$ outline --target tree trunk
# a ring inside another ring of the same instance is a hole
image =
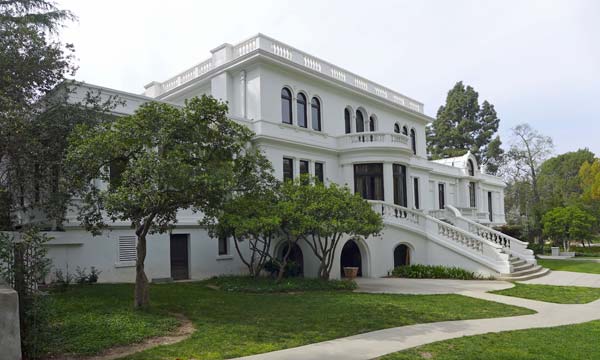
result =
[[[145,273],[144,267],[144,263],[146,255],[146,234],[139,234],[138,237],[137,249],[136,270],[135,297],[134,302],[134,306],[136,309],[149,308],[149,286],[147,277]]]
[[[319,270],[319,275],[322,280],[329,280],[330,273],[329,271],[329,267],[326,265],[325,256],[321,262]]]

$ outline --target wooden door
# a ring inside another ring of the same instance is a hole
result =
[[[171,273],[172,280],[180,280],[189,279],[189,256],[188,252],[189,246],[189,234],[171,234],[170,239],[170,251]]]

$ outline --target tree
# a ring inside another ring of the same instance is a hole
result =
[[[579,171],[578,176],[583,192],[582,196],[584,200],[589,201],[593,201],[600,200],[600,159],[597,158],[592,161],[587,161],[582,164]]]
[[[78,126],[70,138],[67,160],[70,171],[70,182],[83,203],[80,209],[80,219],[87,229],[97,233],[107,226],[104,219],[130,221],[137,237],[135,308],[149,306],[148,282],[144,269],[146,253],[146,236],[150,233],[163,233],[175,225],[177,210],[182,209],[212,213],[233,193],[247,191],[256,185],[250,179],[262,179],[264,174],[246,176],[263,169],[266,161],[259,152],[248,147],[253,134],[248,128],[229,119],[227,105],[209,96],[187,100],[182,108],[162,103],[150,102],[143,105],[131,116],[118,117],[112,122]],[[97,178],[109,185],[105,189],[97,185]]]
[[[540,133],[527,124],[521,124],[512,129],[513,135],[513,139],[510,148],[505,157],[505,162],[501,172],[503,176],[508,183],[523,182],[530,185],[528,186],[532,196],[528,196],[527,209],[527,220],[530,224],[530,228],[528,232],[531,237],[537,237],[541,232],[541,221],[540,194],[538,180],[538,174],[540,166],[549,156],[552,152],[554,147],[553,142],[551,138]]]
[[[205,222],[208,226],[213,237],[232,237],[235,245],[236,251],[241,260],[248,268],[250,276],[255,278],[259,275],[265,264],[271,257],[271,246],[279,238],[282,219],[278,210],[279,198],[274,179],[270,182],[272,187],[237,195],[225,202],[214,217],[206,217]],[[241,246],[247,246],[249,252],[247,256]]]
[[[9,0],[0,2],[0,165],[0,208],[7,209],[1,222],[4,229],[12,227],[11,218],[6,215],[16,211],[27,212],[40,193],[55,194],[58,169],[53,165],[62,160],[60,142],[66,133],[60,134],[58,130],[63,124],[50,121],[58,119],[59,100],[65,101],[65,96],[49,96],[50,92],[65,79],[66,75],[73,74],[76,68],[73,64],[73,47],[68,44],[64,45],[49,36],[57,32],[64,22],[75,19],[69,11],[57,9],[53,2],[42,0]],[[44,205],[49,205],[44,209],[51,215],[55,213],[53,205],[58,203],[55,196],[47,196]]]
[[[556,207],[571,205],[579,201],[583,192],[578,175],[580,169],[584,163],[588,163],[594,161],[594,153],[586,149],[582,149],[572,152],[568,152],[551,158],[543,162],[540,167],[538,179],[539,186],[541,211],[544,212],[549,209]]]
[[[486,100],[480,106],[478,100],[478,93],[470,86],[464,86],[462,82],[458,82],[447,94],[446,104],[439,108],[436,118],[428,129],[428,151],[433,159],[437,159],[460,156],[470,150],[477,159],[478,163],[485,167],[488,173],[495,174],[498,169],[503,152],[499,135],[493,136],[497,133],[500,120],[497,115],[493,105]]]
[[[381,216],[372,210],[371,205],[358,194],[354,194],[346,187],[342,187],[334,183],[327,186],[318,181],[307,181],[300,178],[285,183],[283,187],[284,197],[283,216],[289,220],[287,232],[291,234],[292,238],[297,237],[306,242],[319,261],[319,277],[323,279],[329,279],[334,257],[339,241],[344,237],[367,237],[377,234],[383,227]]]
[[[592,226],[595,220],[593,216],[577,206],[569,206],[565,207],[558,207],[551,210],[544,214],[542,221],[543,225],[543,231],[544,235],[562,243],[565,251],[569,251],[570,240],[579,240],[583,241],[591,236],[591,232]]]

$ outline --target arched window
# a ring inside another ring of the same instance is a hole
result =
[[[364,132],[364,120],[362,112],[359,110],[357,110],[356,113],[356,132]]]
[[[292,124],[292,98],[291,91],[287,88],[282,88],[281,93],[281,104],[282,118],[282,122],[288,124]]]
[[[347,134],[351,133],[351,116],[350,112],[347,108],[344,110],[345,128],[345,133]]]
[[[416,145],[416,133],[414,129],[411,129],[410,131],[411,147],[414,155],[415,153],[415,156],[417,152]]]
[[[403,135],[407,135],[408,137],[408,128],[405,126],[403,126],[402,129],[402,133]]]
[[[306,128],[307,126],[307,103],[305,95],[301,93],[298,93],[297,98],[297,120],[298,126]]]
[[[312,119],[312,126],[313,130],[320,131],[321,131],[321,105],[319,100],[315,97],[313,97],[311,101],[311,107],[312,111],[311,115]]]
[[[469,176],[474,176],[474,165],[471,159],[469,159],[467,163],[468,172]]]
[[[398,123],[395,123],[394,126],[394,132],[396,133],[400,133],[400,127]]]
[[[376,125],[376,121],[374,116],[370,116],[369,121],[369,131],[374,132],[375,130]]]

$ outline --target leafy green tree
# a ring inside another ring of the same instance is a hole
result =
[[[578,179],[580,183],[583,190],[583,199],[587,201],[595,201],[600,200],[600,159],[597,158],[592,161],[587,161],[582,164],[579,171],[578,175]]]
[[[593,224],[595,220],[594,217],[579,207],[575,206],[569,206],[565,207],[558,207],[551,210],[544,214],[542,221],[543,225],[543,234],[556,241],[562,242],[564,250],[569,251],[570,240],[578,240],[582,241],[590,237]]]
[[[248,268],[250,276],[257,278],[267,261],[272,258],[271,252],[273,243],[279,238],[281,231],[282,217],[278,210],[279,196],[274,178],[268,181],[272,187],[235,195],[225,202],[214,217],[205,217],[205,224],[209,227],[212,237],[232,237],[237,253],[241,260]],[[244,252],[242,247],[248,247],[248,253]]]
[[[378,234],[382,229],[383,225],[381,216],[371,209],[371,205],[358,194],[353,194],[348,188],[332,183],[328,186],[318,181],[307,181],[301,177],[283,184],[283,203],[281,209],[282,216],[288,220],[286,232],[306,242],[319,261],[318,275],[323,279],[329,279],[334,257],[339,241],[344,237],[367,237]]]
[[[572,152],[568,152],[551,158],[543,162],[539,171],[539,189],[542,212],[555,207],[570,205],[579,202],[583,192],[578,175],[580,169],[584,163],[588,163],[594,161],[594,153],[586,149],[582,149]]]
[[[162,103],[152,102],[144,104],[131,116],[118,117],[112,122],[78,126],[70,138],[67,160],[70,171],[70,182],[83,203],[80,209],[80,219],[87,229],[97,233],[106,226],[106,219],[131,222],[137,237],[135,308],[149,306],[148,281],[144,269],[146,253],[146,236],[150,233],[164,233],[176,223],[176,214],[179,209],[189,209],[210,213],[221,205],[232,193],[249,191],[256,186],[255,181],[263,178],[272,171],[263,167],[267,162],[257,150],[247,146],[254,135],[248,128],[229,119],[227,105],[211,97],[189,99],[182,108]],[[98,179],[106,183],[108,187],[100,187]],[[254,175],[258,171],[264,173]]]
[[[520,200],[526,202],[520,204],[521,211],[525,210],[526,217],[524,219],[528,234],[531,239],[537,238],[541,241],[541,214],[539,182],[538,180],[540,168],[542,164],[550,155],[554,148],[553,142],[551,138],[540,133],[527,124],[521,124],[512,129],[513,137],[511,145],[509,150],[504,158],[504,163],[501,169],[501,173],[508,184],[521,184],[513,189],[521,190]],[[523,193],[524,190],[529,193]],[[513,196],[509,194],[509,198]]]
[[[73,74],[76,68],[73,63],[73,48],[70,44],[62,45],[54,35],[65,22],[75,18],[70,12],[58,9],[52,1],[38,0],[9,0],[0,2],[0,165],[0,208],[6,209],[0,222],[3,230],[12,227],[10,213],[17,211],[26,213],[35,201],[37,207],[42,208],[52,217],[56,213],[57,195],[57,175],[61,170],[55,165],[63,159],[60,144],[65,135],[63,123],[56,120],[67,117],[65,113],[57,116],[60,102],[65,100],[66,96],[49,96],[51,91],[64,80],[66,75]],[[40,199],[40,194],[48,195]]]
[[[462,82],[458,82],[448,93],[445,104],[439,108],[436,118],[428,129],[427,141],[428,145],[428,151],[433,159],[461,156],[470,150],[475,156],[479,164],[485,166],[488,173],[495,174],[500,164],[503,152],[500,139],[497,133],[500,120],[497,115],[493,105],[486,100],[480,105],[478,99],[478,93],[470,86],[465,87]]]

